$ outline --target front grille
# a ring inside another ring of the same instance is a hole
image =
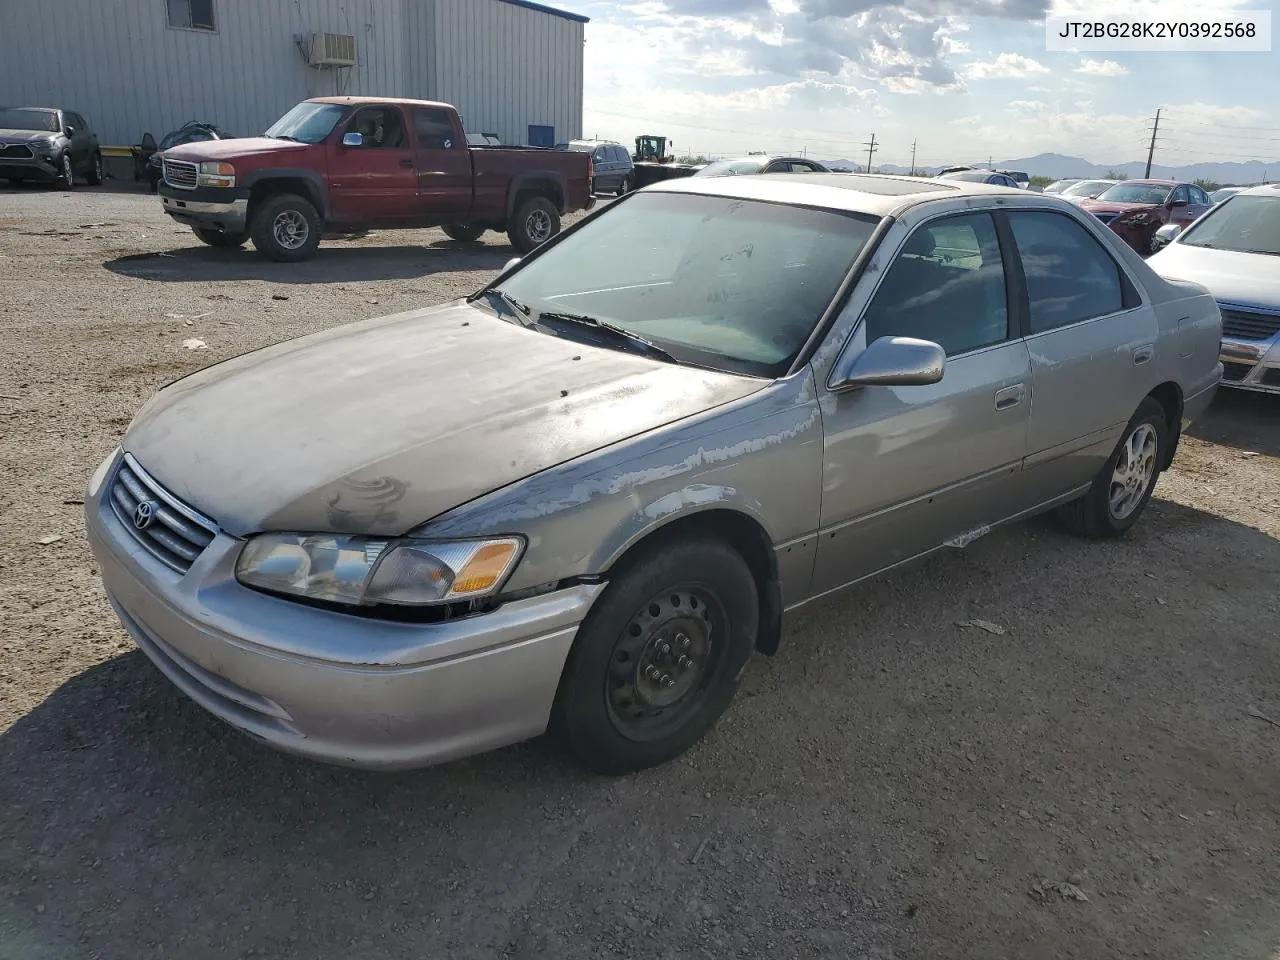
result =
[[[1224,335],[1246,339],[1266,341],[1280,332],[1280,314],[1276,315],[1222,308],[1223,326]]]
[[[1243,380],[1252,368],[1252,365],[1227,362],[1223,364],[1224,368],[1222,379],[1225,382],[1237,382]]]
[[[144,471],[130,455],[125,454],[111,483],[110,500],[116,516],[142,546],[158,559],[179,572],[185,572],[219,532],[216,524],[190,508],[169,493]]]
[[[28,146],[17,144],[0,146],[0,158],[7,159],[30,159],[34,157],[34,151]]]
[[[189,190],[197,188],[197,167],[195,163],[165,158],[163,162],[163,172],[165,183],[172,187]]]

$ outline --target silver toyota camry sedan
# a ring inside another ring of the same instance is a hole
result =
[[[553,731],[588,768],[615,774],[665,762],[698,742],[727,708],[752,653],[776,651],[785,615],[809,601],[946,546],[966,544],[999,524],[1053,508],[1069,528],[1091,539],[1122,535],[1140,516],[1187,423],[1208,405],[1221,376],[1219,306],[1199,284],[1163,280],[1095,218],[1057,197],[953,181],[821,174],[675,180],[627,196],[549,242],[467,299],[329,330],[217,364],[166,387],[148,402],[89,483],[86,523],[106,588],[123,624],[159,669],[203,708],[272,746],[325,761],[380,768],[425,766]]]

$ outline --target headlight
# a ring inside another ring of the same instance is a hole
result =
[[[220,187],[234,187],[236,182],[234,165],[223,162],[202,162],[199,166],[197,181],[197,186]]]
[[[45,155],[51,155],[57,150],[57,140],[53,138],[48,138],[35,141],[31,144],[34,152]]]
[[[517,563],[524,544],[517,536],[482,540],[439,541],[395,540],[328,534],[265,534],[248,540],[237,561],[236,576],[241,583],[258,589],[350,605],[398,604],[419,606],[479,599],[496,593]]]

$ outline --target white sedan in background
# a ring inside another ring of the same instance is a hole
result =
[[[1164,278],[1190,280],[1206,286],[1218,301],[1224,321],[1221,357],[1224,366],[1223,385],[1260,392],[1280,394],[1280,183],[1242,190],[1215,206],[1184,231],[1172,224],[1160,228],[1155,236],[1164,246],[1146,262]]]

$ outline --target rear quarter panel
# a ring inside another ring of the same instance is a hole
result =
[[[589,174],[590,154],[531,148],[470,148],[473,170],[476,219],[495,224],[505,223],[513,207],[515,198],[521,187],[549,187],[556,196],[562,213],[585,209],[590,198]]]

